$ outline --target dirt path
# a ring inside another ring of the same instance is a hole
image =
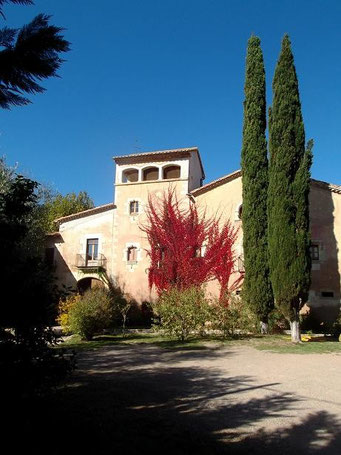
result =
[[[233,453],[264,454],[291,454],[296,451],[302,454],[341,455],[341,384],[340,380],[341,356],[336,354],[319,354],[303,355],[270,353],[246,347],[218,348],[211,347],[176,351],[165,350],[151,345],[119,345],[81,353],[78,363],[78,368],[68,388],[56,394],[52,407],[56,418],[61,422],[64,442],[67,436],[71,437],[70,453],[103,453],[141,454],[142,450],[150,453],[197,454]],[[63,453],[63,446],[59,438],[54,438],[53,453]]]

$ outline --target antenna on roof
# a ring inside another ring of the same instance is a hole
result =
[[[135,144],[133,148],[134,148],[135,151],[141,151],[142,148],[139,146],[138,145],[138,140],[136,137],[135,142]]]

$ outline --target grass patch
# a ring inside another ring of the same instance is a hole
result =
[[[207,348],[206,343],[213,340],[211,338],[207,339],[202,338],[200,339],[193,339],[183,342],[170,337],[159,335],[161,334],[147,333],[129,333],[124,336],[122,335],[104,335],[96,336],[90,341],[81,340],[81,339],[78,335],[74,335],[66,339],[64,342],[57,345],[56,349],[67,348],[78,350],[89,350],[98,349],[102,347],[120,344],[123,345],[139,345],[143,344],[154,345],[166,349],[198,350]]]
[[[259,350],[287,354],[308,354],[341,353],[341,343],[328,337],[312,337],[311,340],[297,344],[291,342],[290,336],[284,335],[275,335],[273,336],[265,336],[259,339],[252,341],[252,345]]]
[[[153,345],[164,349],[175,350],[202,350],[215,348],[215,349],[227,346],[248,346],[259,350],[286,354],[290,353],[299,354],[334,353],[341,353],[341,342],[332,341],[328,338],[320,337],[313,337],[310,341],[299,344],[293,344],[288,335],[270,335],[264,336],[260,335],[246,336],[230,339],[226,339],[216,336],[209,336],[197,339],[190,339],[184,342],[177,340],[173,338],[155,333],[129,333],[125,335],[105,335],[95,336],[92,341],[84,341],[77,335],[67,338],[64,342],[59,344],[55,349],[65,348],[69,348],[77,351],[98,349],[102,347],[118,345]]]

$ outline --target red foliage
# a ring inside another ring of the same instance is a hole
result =
[[[140,228],[146,233],[150,246],[148,252],[151,262],[149,270],[149,284],[152,289],[154,285],[159,294],[163,291],[173,287],[180,289],[185,289],[192,286],[199,286],[210,280],[217,279],[221,287],[220,296],[222,300],[232,288],[228,289],[229,281],[234,268],[235,259],[233,248],[237,233],[229,222],[222,223],[220,218],[208,218],[205,212],[199,215],[195,203],[180,203],[176,197],[174,190],[170,190],[160,199],[149,197],[147,211],[147,224]],[[233,288],[237,287],[242,277],[233,282]]]

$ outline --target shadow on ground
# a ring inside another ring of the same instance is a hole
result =
[[[70,384],[48,397],[27,405],[16,416],[15,430],[18,436],[14,443],[24,442],[26,449],[34,449],[34,453],[61,454],[138,454],[145,453],[200,454],[287,454],[298,451],[302,454],[331,455],[340,454],[341,440],[341,430],[337,417],[325,412],[316,412],[309,415],[304,421],[280,431],[268,431],[265,427],[265,420],[280,419],[295,412],[299,397],[274,390],[275,383],[258,384],[251,376],[226,377],[218,370],[211,367],[208,362],[221,356],[226,363],[233,352],[210,348],[201,350],[168,352],[153,346],[109,346],[94,352],[82,352],[78,368]],[[242,394],[251,390],[262,393],[257,398],[245,399]],[[264,420],[264,429],[256,431],[252,428],[257,422],[261,427]],[[199,367],[200,363],[205,363],[205,367]]]

